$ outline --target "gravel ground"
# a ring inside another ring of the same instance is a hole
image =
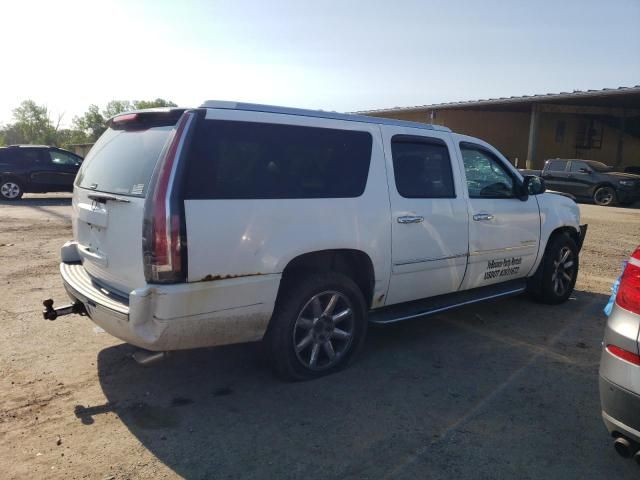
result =
[[[584,221],[590,224],[575,295],[564,306],[541,306],[521,297],[461,309],[435,317],[372,329],[359,362],[343,373],[312,382],[289,384],[274,380],[257,343],[176,353],[164,363],[145,369],[128,358],[133,349],[101,331],[85,318],[67,316],[53,323],[41,320],[41,299],[52,297],[61,303],[66,299],[57,272],[58,247],[71,236],[68,195],[31,196],[17,203],[0,203],[0,280],[2,287],[0,354],[0,468],[3,478],[80,478],[113,479],[136,478],[401,478],[516,479],[639,478],[640,467],[616,456],[600,417],[596,376],[605,317],[601,312],[622,262],[640,241],[640,210],[581,205]]]

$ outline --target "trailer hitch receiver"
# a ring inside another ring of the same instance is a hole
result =
[[[54,302],[51,298],[43,301],[44,310],[43,311],[43,319],[52,321],[56,320],[58,316],[73,314],[86,315],[86,311],[84,305],[80,301],[70,305],[66,305],[62,307],[54,308]]]

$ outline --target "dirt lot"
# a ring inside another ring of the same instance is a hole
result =
[[[61,196],[32,196],[14,204],[0,204],[0,266],[2,329],[0,348],[0,474],[2,478],[323,478],[540,478],[639,478],[640,467],[616,456],[600,418],[596,375],[605,316],[601,312],[622,261],[640,241],[640,210],[582,205],[583,220],[590,224],[575,296],[566,304],[556,307],[541,306],[519,297],[466,308],[434,317],[371,330],[363,355],[353,367],[340,374],[314,382],[287,384],[274,380],[257,344],[177,353],[162,364],[144,369],[128,358],[133,349],[99,330],[87,318],[65,317],[53,323],[41,320],[40,303],[44,297],[66,300],[57,273],[59,246],[71,236],[69,198]]]

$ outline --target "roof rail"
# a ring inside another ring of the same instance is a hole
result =
[[[11,144],[13,145],[8,145],[8,147],[17,148],[27,148],[31,147],[38,148],[50,148],[50,146],[48,145],[27,144]]]
[[[228,101],[208,100],[201,105],[201,108],[224,109],[273,113],[321,118],[376,124],[389,125],[438,131],[451,132],[449,128],[442,126],[416,122],[383,118],[352,114],[348,114],[318,110],[303,109],[277,106]]]

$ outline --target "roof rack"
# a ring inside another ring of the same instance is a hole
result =
[[[13,145],[8,145],[8,147],[15,148],[27,148],[31,147],[38,148],[50,148],[50,146],[48,145],[25,144],[11,144]]]
[[[409,121],[391,119],[352,114],[348,114],[318,110],[303,109],[277,106],[228,101],[208,100],[201,105],[201,108],[228,109],[233,110],[251,111],[321,118],[376,124],[390,125],[439,131],[452,132],[449,128],[442,126]]]

